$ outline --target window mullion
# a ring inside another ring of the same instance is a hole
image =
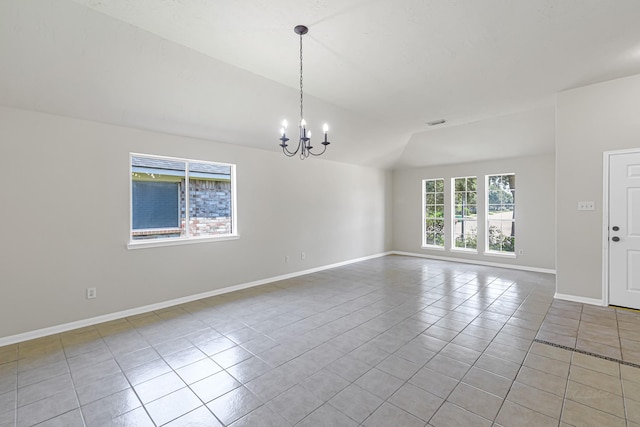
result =
[[[189,167],[190,163],[187,161],[185,164],[185,238],[189,238],[191,234],[190,229],[190,186]]]

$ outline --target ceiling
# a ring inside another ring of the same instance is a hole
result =
[[[305,118],[318,135],[322,122],[329,122],[331,142],[326,159],[387,168],[417,167],[554,152],[554,95],[561,90],[640,73],[640,2],[636,0],[249,0],[2,0],[0,8],[0,104],[22,108],[278,151],[278,127],[284,117],[295,123],[298,112],[298,38],[292,27],[303,23],[311,29],[304,38]],[[430,127],[425,122],[446,118],[447,124]]]

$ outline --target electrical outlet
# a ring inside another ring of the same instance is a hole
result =
[[[290,259],[291,258],[287,255],[285,255],[284,260],[285,263],[289,263]]]
[[[97,292],[96,288],[87,288],[86,291],[86,298],[88,299],[92,299],[97,297]]]
[[[305,260],[306,259],[306,255],[305,252],[301,252],[301,260]]]

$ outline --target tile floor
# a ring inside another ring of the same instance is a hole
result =
[[[640,362],[640,316],[633,312],[553,300],[555,278],[550,275],[399,256],[389,256],[326,271],[14,345],[0,348],[0,426],[269,426],[528,426],[640,426],[640,368],[634,365]]]
[[[606,307],[586,306],[582,304],[564,301],[554,301],[536,337],[538,340],[586,353],[596,354],[613,360],[622,361],[626,364],[640,366],[640,313],[636,311]]]

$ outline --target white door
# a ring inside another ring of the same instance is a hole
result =
[[[632,153],[610,154],[609,159],[609,285],[609,304],[640,309],[640,152]]]

